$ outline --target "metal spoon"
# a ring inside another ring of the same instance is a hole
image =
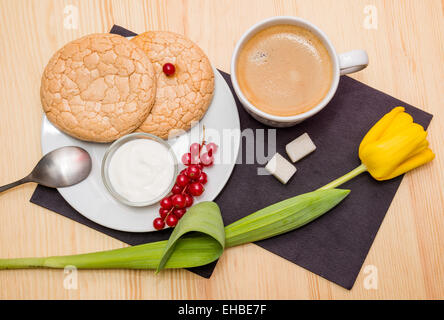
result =
[[[0,192],[4,191],[19,185],[30,182],[35,182],[48,187],[57,188],[70,186],[78,183],[87,178],[91,170],[92,166],[91,158],[87,151],[79,147],[69,146],[54,150],[45,155],[38,163],[30,174],[22,179],[4,186],[0,187]]]

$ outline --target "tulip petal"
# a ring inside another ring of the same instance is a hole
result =
[[[390,125],[394,119],[397,115],[405,110],[403,107],[395,107],[388,113],[383,116],[367,133],[364,137],[359,147],[359,155],[361,158],[361,149],[366,145],[373,142],[378,140],[384,132]]]
[[[412,155],[418,152],[418,148],[423,149],[425,139],[427,134],[421,126],[415,123],[411,123],[408,127],[385,140],[382,139],[368,144],[361,149],[360,156],[361,161],[365,164],[368,170],[373,177],[378,180],[382,180],[389,175],[408,158]]]
[[[423,151],[428,148],[429,144],[429,143],[425,138],[421,144],[417,146],[417,148],[410,153],[407,158],[407,159],[414,156],[419,153]],[[427,135],[427,132],[426,133]]]
[[[379,180],[386,180],[391,179],[409,171],[420,166],[433,160],[435,156],[435,155],[429,147],[421,152],[411,157],[404,162],[399,166],[389,175]]]
[[[378,140],[383,140],[388,138],[396,134],[400,131],[405,129],[405,128],[413,123],[413,119],[412,116],[407,113],[403,112],[397,114],[391,123],[379,138]]]

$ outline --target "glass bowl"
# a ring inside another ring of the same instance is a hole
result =
[[[120,202],[129,206],[139,207],[148,206],[157,203],[169,193],[175,182],[175,178],[178,172],[178,162],[174,152],[169,144],[162,139],[154,135],[146,133],[140,133],[138,132],[129,134],[118,139],[111,144],[103,157],[101,171],[103,183],[112,196]],[[117,192],[113,187],[110,180],[108,171],[110,161],[116,150],[120,147],[127,142],[137,139],[148,139],[153,140],[161,144],[166,147],[172,157],[174,164],[174,172],[172,180],[168,188],[158,197],[148,201],[142,202],[134,202],[126,198],[122,195]]]

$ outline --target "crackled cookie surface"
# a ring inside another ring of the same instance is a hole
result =
[[[156,135],[162,138],[167,138],[178,134],[189,129],[195,123],[203,117],[211,102],[214,89],[214,74],[209,61],[204,52],[190,40],[179,34],[161,31],[149,31],[134,37],[131,41],[143,49],[153,63],[157,78],[157,90],[154,105],[150,113],[138,130]],[[170,76],[165,75],[162,70],[164,63],[172,63],[175,67],[175,73]]]
[[[137,46],[122,36],[110,34],[92,34],[70,42],[57,52],[50,60],[43,73],[41,87],[41,99],[44,111],[51,122],[61,130],[78,139],[97,142],[110,142],[133,131],[141,125],[148,115],[153,105],[156,89],[156,79],[153,66],[146,54]]]

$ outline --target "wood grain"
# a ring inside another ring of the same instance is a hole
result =
[[[2,148],[0,166],[0,184],[5,184],[26,174],[41,156],[40,141],[41,110],[39,91],[41,73],[50,56],[66,42],[89,33],[107,32],[114,23],[138,32],[160,29],[183,33],[201,46],[216,67],[228,72],[231,54],[237,39],[253,23],[272,15],[296,15],[312,21],[328,34],[339,52],[355,48],[366,48],[370,57],[370,66],[352,77],[434,114],[434,118],[429,129],[429,141],[437,156],[433,162],[406,175],[379,232],[353,289],[348,291],[252,244],[229,249],[220,260],[211,279],[206,280],[184,270],[166,271],[156,276],[152,271],[79,271],[77,290],[66,290],[63,285],[65,275],[62,270],[21,270],[0,272],[0,299],[7,299],[177,299],[181,298],[198,299],[388,299],[396,298],[415,299],[444,299],[444,159],[444,47],[443,2],[438,0],[416,1],[337,0],[295,1],[220,1],[216,0],[160,1],[88,1],[0,0],[0,68],[0,144]],[[81,253],[123,247],[123,243],[30,203],[29,199],[36,186],[26,185],[0,195],[0,254],[1,258]],[[64,10],[67,5],[75,5],[79,11],[78,29],[64,29]],[[372,4],[378,12],[378,26],[377,30],[364,28],[364,7]],[[378,289],[365,290],[365,266],[374,265],[378,271]]]

